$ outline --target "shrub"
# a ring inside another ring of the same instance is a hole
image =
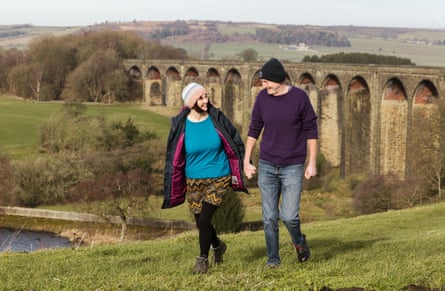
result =
[[[15,197],[14,193],[15,189],[13,179],[14,174],[12,166],[10,160],[6,156],[0,155],[0,205],[10,205],[14,203],[14,197]]]
[[[240,231],[242,222],[245,214],[245,209],[239,194],[230,189],[227,192],[221,205],[218,209],[213,217],[212,221],[217,232],[218,233],[232,233]]]
[[[21,161],[17,161],[14,165],[14,183],[18,189],[15,199],[16,205],[28,207],[34,207],[43,204],[52,204],[64,202],[67,197],[67,190],[73,185],[79,181],[85,173],[81,174],[79,164],[73,160],[65,159],[60,159],[60,157],[40,157],[35,159],[28,159]]]
[[[149,175],[140,169],[136,169],[128,172],[116,171],[109,173],[104,173],[91,179],[81,181],[74,187],[71,190],[78,199],[76,200],[88,203],[95,201],[102,201],[99,207],[95,207],[93,212],[112,214],[119,215],[119,208],[126,209],[137,208],[139,200],[134,198],[147,197],[151,195],[151,185],[149,179]],[[101,208],[105,206],[105,210]]]
[[[41,125],[40,134],[40,144],[42,148],[51,153],[56,153],[68,151],[74,152],[78,151],[82,151],[86,152],[91,151],[95,151],[103,148],[101,138],[106,127],[104,118],[98,117],[67,117],[67,115],[56,115],[49,118]]]
[[[63,110],[66,116],[71,117],[69,118],[74,118],[78,117],[84,113],[87,109],[86,105],[80,102],[65,102],[63,106]]]
[[[82,161],[85,167],[91,171],[92,177],[84,181],[80,181],[79,185],[75,186],[70,190],[71,196],[74,201],[83,200],[98,200],[104,198],[108,199],[113,198],[104,190],[102,194],[98,193],[100,186],[105,184],[114,177],[120,177],[123,175],[130,175],[132,180],[132,184],[135,189],[145,189],[144,191],[150,191],[149,195],[160,192],[157,181],[163,181],[160,175],[163,173],[152,168],[155,158],[159,156],[158,152],[150,150],[147,146],[141,144],[137,144],[124,150],[119,149],[109,152],[99,152],[91,153],[85,156]],[[137,173],[144,177],[144,179],[134,175]],[[80,188],[86,188],[91,184],[91,189],[85,189],[81,190]],[[105,194],[105,197],[100,196]]]
[[[353,206],[356,211],[363,214],[367,214],[386,211],[391,209],[391,195],[397,188],[395,177],[390,175],[386,176],[380,175],[375,175],[363,181],[361,184],[357,185],[353,191]]]

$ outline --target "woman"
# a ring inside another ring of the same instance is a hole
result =
[[[211,222],[213,215],[222,202],[226,192],[230,186],[236,191],[248,192],[242,178],[243,167],[244,144],[238,132],[227,117],[210,103],[205,89],[202,85],[195,83],[190,83],[182,90],[182,98],[185,105],[179,114],[173,118],[167,144],[166,158],[164,178],[164,202],[162,208],[170,208],[181,204],[187,199],[190,210],[194,215],[199,232],[200,255],[197,257],[194,269],[194,273],[207,273],[209,265],[208,259],[210,247],[214,250],[214,264],[222,263],[224,254],[227,247],[225,243],[219,239]]]

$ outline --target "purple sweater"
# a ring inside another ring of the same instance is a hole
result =
[[[264,130],[260,146],[260,159],[282,166],[297,164],[302,164],[306,161],[307,148],[307,139],[318,139],[317,118],[308,96],[303,90],[292,86],[287,94],[279,96],[275,96],[269,95],[265,89],[261,90],[258,95],[255,102],[252,113],[251,122],[249,127],[248,136],[258,139],[262,130]]]

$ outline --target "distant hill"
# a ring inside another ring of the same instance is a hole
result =
[[[266,59],[272,55],[290,61],[301,61],[305,55],[322,55],[343,52],[360,52],[396,56],[410,59],[418,65],[435,66],[445,66],[445,29],[432,29],[385,27],[337,26],[289,25],[280,25],[260,23],[244,23],[213,21],[134,21],[132,22],[108,22],[82,27],[36,27],[29,25],[0,26],[0,47],[7,48],[13,47],[24,48],[32,38],[42,34],[48,34],[61,35],[69,33],[85,33],[104,30],[134,31],[146,38],[186,49],[190,56],[200,59],[237,59],[241,51],[248,48],[255,49],[259,54],[259,59]]]
[[[301,25],[281,25],[258,23],[243,23],[212,21],[135,21],[124,23],[104,23],[91,26],[83,29],[89,31],[108,29],[115,30],[128,30],[135,31],[148,38],[171,42],[185,41],[184,42],[198,41],[221,42],[271,42],[271,37],[262,35],[263,31],[274,32],[276,39],[275,43],[284,44],[295,44],[297,39],[295,35],[306,38],[308,46],[317,43],[323,43],[323,38],[327,39],[334,34],[340,38],[346,37],[361,38],[378,38],[388,40],[393,40],[403,42],[421,42],[426,44],[445,45],[445,29],[400,28],[396,27],[373,27],[351,26],[323,26]],[[325,46],[348,46],[343,44],[337,45],[324,43]],[[283,34],[287,34],[287,38],[281,38]],[[314,39],[316,36],[320,40]]]

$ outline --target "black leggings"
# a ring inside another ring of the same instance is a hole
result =
[[[218,208],[218,206],[213,205],[203,202],[202,209],[200,214],[195,214],[196,225],[197,225],[199,232],[200,256],[208,257],[209,251],[211,244],[215,249],[219,244],[219,240],[215,230],[211,223],[212,218],[215,212]]]

